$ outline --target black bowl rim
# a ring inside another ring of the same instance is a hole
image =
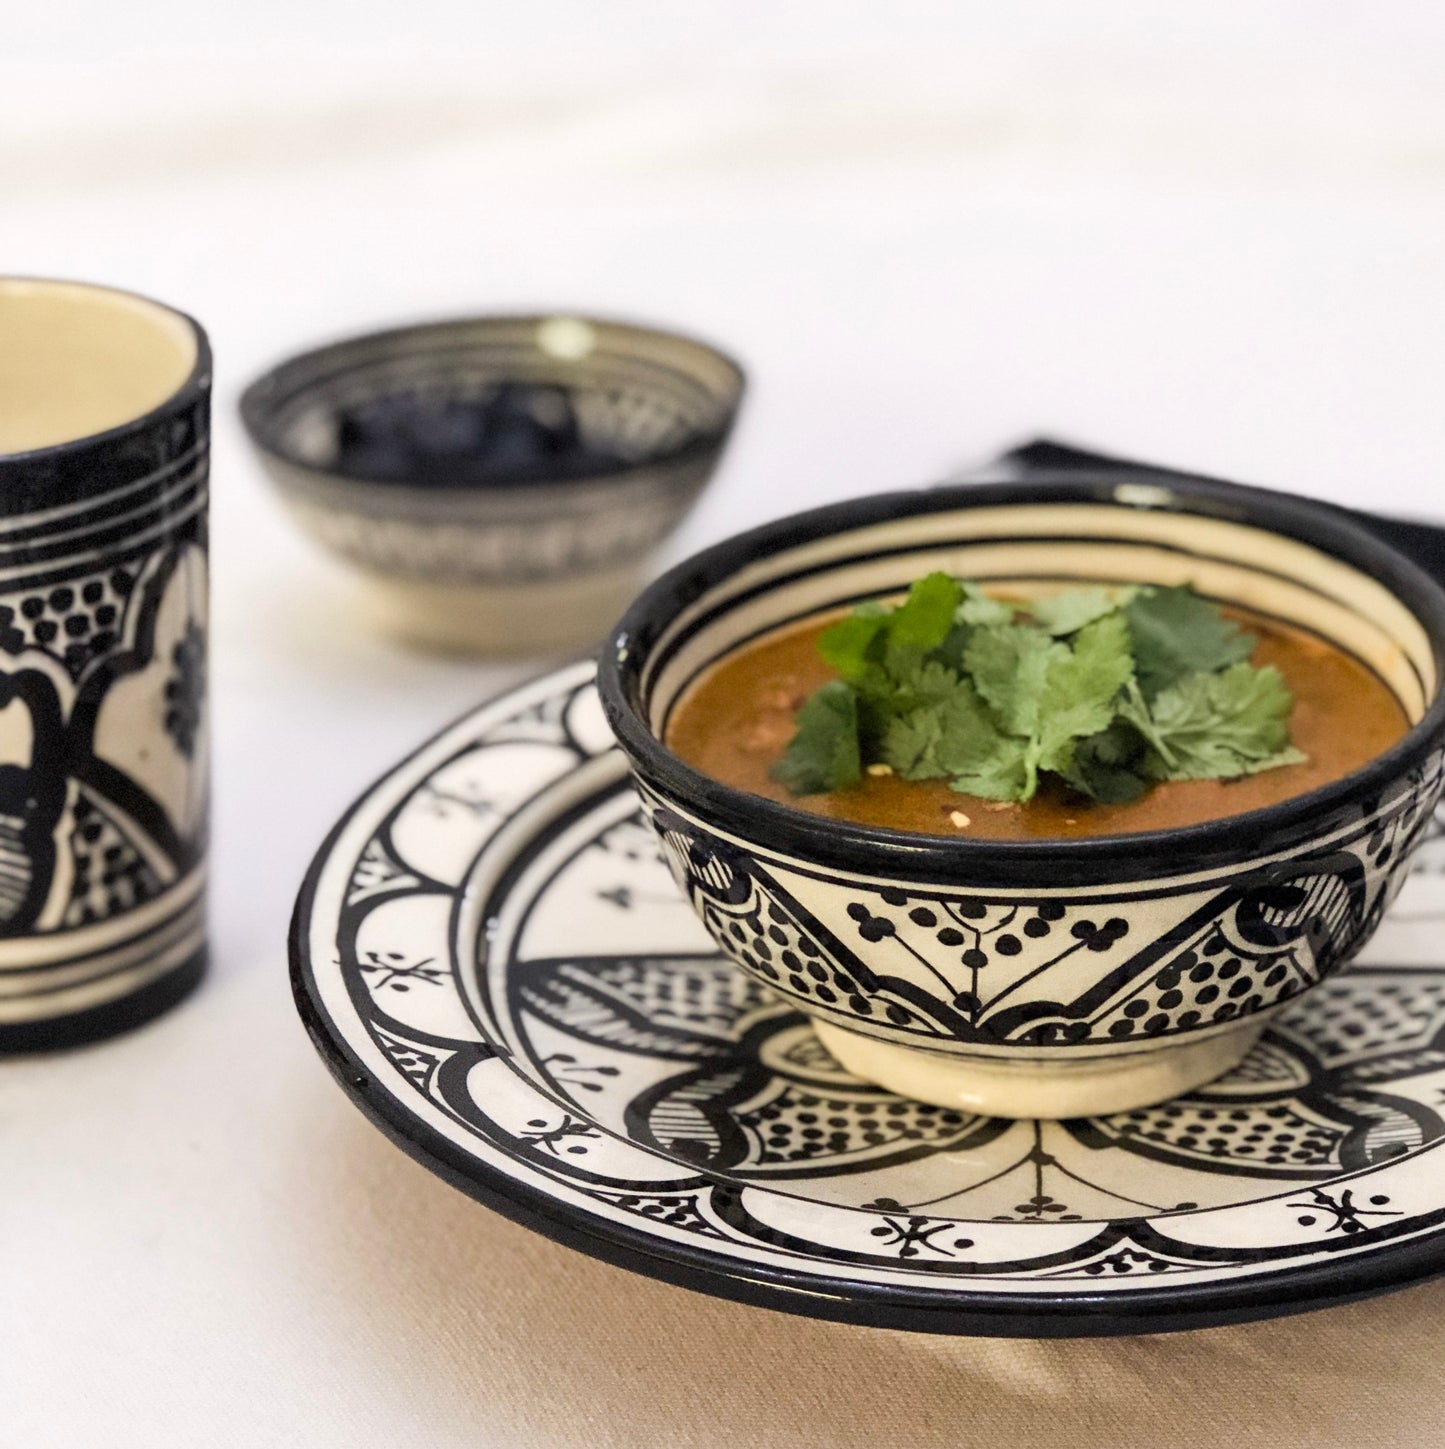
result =
[[[18,452],[0,452],[0,469],[46,463],[53,459],[97,446],[106,446],[130,436],[145,432],[160,420],[197,400],[211,383],[212,355],[207,332],[194,317],[179,308],[143,293],[107,284],[69,278],[12,274],[3,274],[0,283],[16,282],[74,287],[95,292],[126,297],[145,303],[182,320],[191,328],[196,344],[196,355],[190,371],[177,388],[145,412],[105,430]]]
[[[270,393],[289,369],[362,345],[412,337],[440,336],[461,328],[533,326],[558,318],[581,321],[595,328],[680,342],[711,356],[733,375],[733,391],[720,421],[673,449],[651,455],[645,459],[569,478],[486,485],[485,492],[503,494],[534,492],[543,488],[567,491],[617,481],[639,472],[706,461],[724,446],[733,428],[747,387],[747,371],[731,354],[696,334],[625,319],[600,316],[581,310],[558,309],[532,312],[466,314],[395,325],[344,335],[288,355],[257,376],[243,389],[237,404],[243,426],[253,444],[262,454],[323,485],[365,493],[424,492],[427,497],[472,497],[484,490],[474,487],[410,489],[407,485],[360,477],[335,469],[319,467],[291,455],[279,443]]]
[[[1421,718],[1394,746],[1347,776],[1267,807],[1177,828],[1079,839],[975,840],[892,830],[817,816],[716,781],[686,764],[656,739],[638,704],[641,676],[654,642],[689,603],[751,562],[828,535],[913,516],[988,506],[1077,502],[1132,506],[1115,495],[1120,486],[1138,488],[1138,474],[1082,480],[957,485],[871,495],[786,516],[707,547],[663,574],[640,594],[610,634],[599,661],[598,689],[611,728],[639,774],[708,823],[801,860],[861,875],[893,874],[904,880],[1025,887],[1055,880],[1075,886],[1160,874],[1162,861],[1174,856],[1194,869],[1243,859],[1266,850],[1270,841],[1292,844],[1330,813],[1398,781],[1445,738],[1445,590],[1412,561],[1322,503],[1270,490],[1213,481],[1161,484],[1170,501],[1133,504],[1144,511],[1169,511],[1248,524],[1314,546],[1381,582],[1418,620],[1432,644],[1438,680],[1435,694]]]

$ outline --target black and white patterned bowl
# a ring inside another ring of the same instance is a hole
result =
[[[625,615],[601,659],[600,694],[672,869],[713,938],[734,961],[808,1014],[831,1052],[856,1074],[912,1097],[1000,1116],[1076,1117],[1150,1104],[1214,1078],[1243,1057],[1273,1013],[1348,962],[1376,928],[1441,793],[1445,726],[1445,592],[1407,560],[1321,504],[1230,485],[1161,486],[1105,477],[1084,482],[943,489],[866,498],[781,520],[706,550],[654,582]],[[660,743],[675,705],[711,664],[764,633],[819,612],[897,591],[933,569],[1023,588],[1062,581],[1182,583],[1308,629],[1371,666],[1401,703],[1413,727],[1399,744],[1347,778],[1269,808],[1180,829],[1079,841],[974,841],[892,831],[822,818],[728,787],[689,768]]]
[[[373,333],[308,351],[280,364],[249,386],[240,402],[241,417],[266,470],[300,527],[326,548],[363,571],[384,623],[419,643],[484,652],[528,652],[590,644],[637,589],[648,556],[691,509],[715,469],[739,407],[745,379],[737,364],[710,345],[667,331],[576,316],[533,315],[460,319]],[[510,477],[484,477],[459,456],[455,477],[404,479],[342,471],[341,458],[347,421],[371,408],[412,408],[446,422],[448,409],[491,406],[505,393],[525,407],[558,414],[587,451],[603,458],[593,467],[532,468]]]

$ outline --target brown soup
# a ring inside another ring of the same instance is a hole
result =
[[[1296,700],[1289,724],[1293,743],[1309,757],[1307,763],[1284,766],[1236,780],[1179,781],[1156,785],[1136,802],[1116,806],[1043,792],[1021,805],[986,801],[953,791],[945,780],[911,782],[892,775],[867,775],[856,787],[824,794],[796,797],[768,773],[793,736],[795,711],[810,692],[834,676],[815,651],[816,638],[838,615],[820,617],[746,647],[715,665],[682,699],[670,719],[666,743],[685,763],[726,784],[822,816],[899,830],[1002,840],[1112,835],[1172,828],[1244,813],[1302,794],[1354,771],[1400,740],[1410,726],[1395,696],[1369,669],[1315,636],[1241,610],[1225,611],[1259,638],[1252,662],[1278,667]]]

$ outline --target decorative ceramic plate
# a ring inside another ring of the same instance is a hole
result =
[[[990,1120],[899,1099],[844,1074],[797,1014],[718,955],[660,861],[598,707],[589,663],[535,681],[453,726],[373,788],[334,830],[305,880],[292,932],[293,985],[308,1028],[345,1091],[403,1149],[485,1204],[591,1255],[694,1289],[816,1317],[939,1332],[1045,1335],[1157,1332],[1283,1314],[1381,1292],[1445,1271],[1445,833],[1428,843],[1367,960],[1288,1011],[1239,1069],[1206,1089],[1163,1106],[1068,1123]]]

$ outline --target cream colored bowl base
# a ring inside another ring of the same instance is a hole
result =
[[[818,1020],[812,1023],[825,1047],[852,1074],[914,1100],[993,1117],[1058,1119],[1101,1115],[1151,1105],[1172,1098],[1225,1074],[1247,1054],[1263,1031],[1265,1022],[1255,1019],[1224,1033],[1187,1044],[1156,1048],[1123,1056],[1091,1058],[1045,1065],[1034,1062],[1007,1062],[983,1057],[959,1058],[879,1041]]]
[[[621,570],[566,579],[502,585],[464,585],[369,576],[365,585],[367,606],[378,627],[402,641],[434,651],[479,656],[502,656],[572,652],[598,644],[641,586],[641,570],[631,567]]]

